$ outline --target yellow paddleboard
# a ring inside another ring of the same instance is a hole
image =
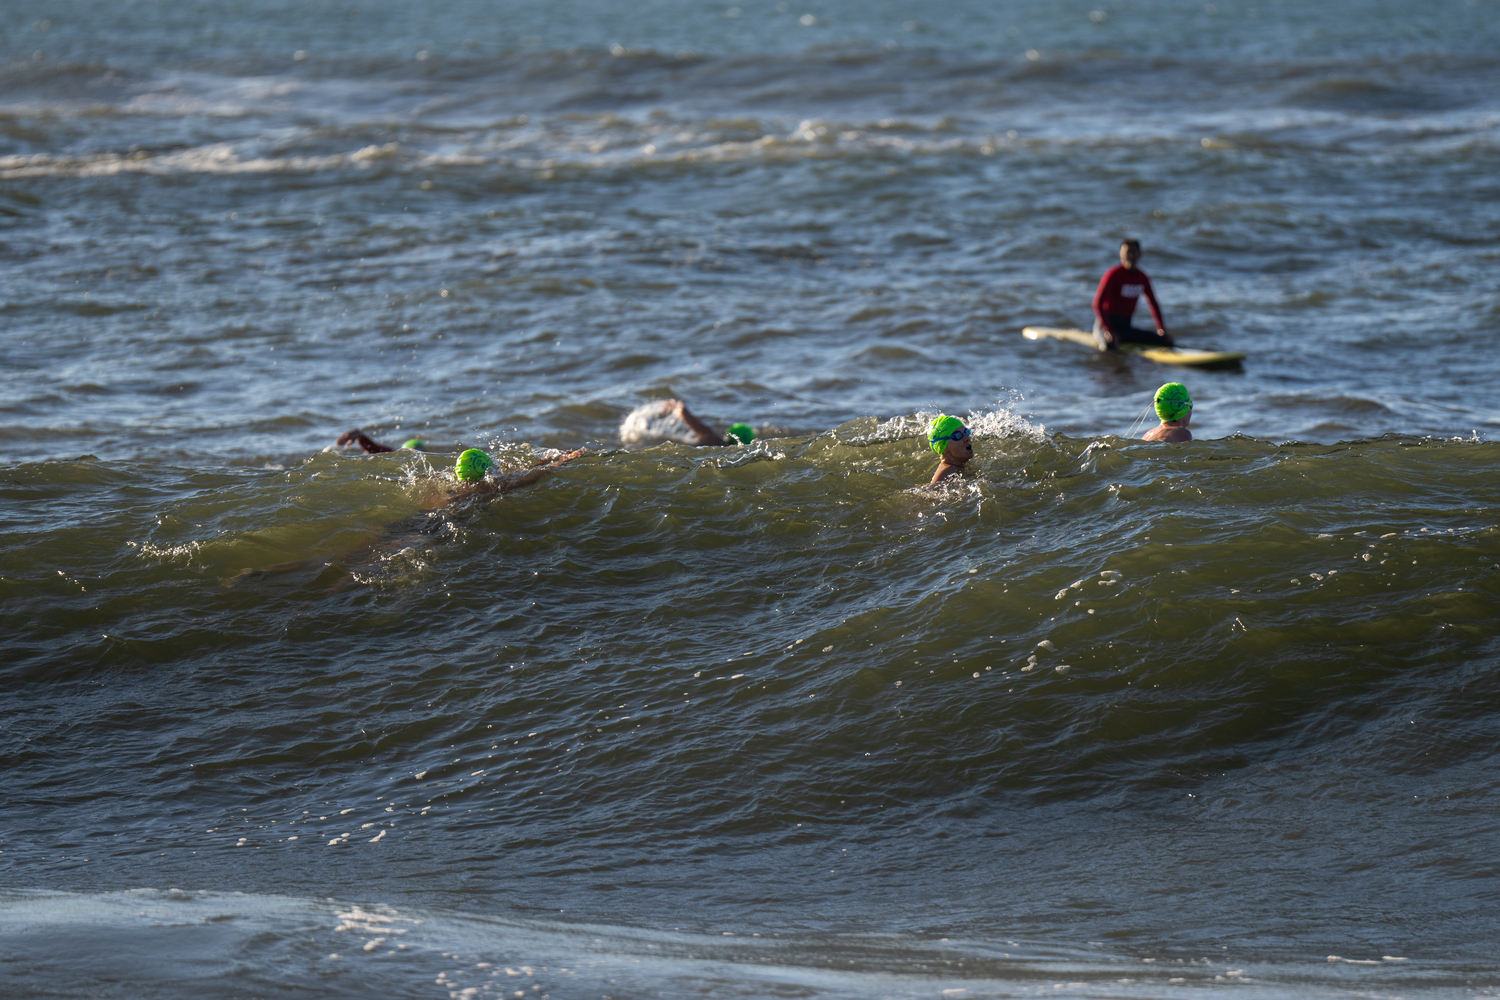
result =
[[[1118,349],[1123,353],[1131,353],[1162,364],[1211,368],[1223,368],[1238,367],[1246,355],[1242,352],[1209,351],[1175,347],[1153,347],[1135,344],[1124,344]],[[1094,349],[1098,349],[1093,334],[1082,330],[1029,326],[1023,329],[1023,336],[1032,340],[1047,338],[1069,341]]]

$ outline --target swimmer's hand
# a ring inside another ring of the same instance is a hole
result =
[[[1162,327],[1157,327],[1157,334],[1163,338],[1167,346],[1175,346],[1175,339],[1168,333],[1166,329]]]
[[[338,437],[335,444],[340,447],[344,447],[350,444],[358,444],[366,454],[374,454],[391,452],[395,449],[372,440],[359,429],[355,428],[345,432]]]

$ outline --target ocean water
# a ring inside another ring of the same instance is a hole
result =
[[[1500,738],[1500,396],[1492,347],[1500,328],[1500,2],[891,2],[215,3],[16,0],[0,11],[0,861],[0,994],[9,997],[851,997],[1473,997],[1500,993],[1497,742]],[[1088,326],[1093,287],[1125,235],[1139,238],[1170,329],[1184,345],[1246,352],[1240,370],[1188,372],[1019,335],[1024,325]],[[674,396],[715,426],[750,421],[760,440],[727,450],[620,438],[639,406]],[[506,477],[563,448],[589,453],[509,493],[457,495],[448,470],[461,446],[486,447]],[[942,410],[970,419],[978,453],[961,480],[931,491],[923,421]],[[1138,442],[1152,391],[1180,378],[1196,398],[1191,445]],[[353,426],[392,444],[420,435],[433,450],[366,456],[330,445]]]

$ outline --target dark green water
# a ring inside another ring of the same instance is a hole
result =
[[[260,899],[303,884],[365,903],[435,906],[480,959],[517,954],[516,928],[486,932],[489,916],[526,916],[667,931],[784,935],[772,953],[802,976],[853,960],[863,978],[828,992],[901,991],[884,977],[915,972],[935,935],[967,942],[927,971],[944,982],[1024,981],[1076,962],[1071,982],[1120,979],[1121,956],[1175,959],[1224,950],[1311,989],[1294,956],[1418,952],[1433,986],[1466,984],[1462,959],[1486,952],[1496,652],[1496,447],[1488,443],[1388,439],[1341,446],[1274,446],[1243,438],[1181,446],[1046,437],[997,422],[970,480],[934,494],[906,488],[927,467],[905,426],[862,421],[821,436],[708,455],[678,446],[591,456],[525,490],[420,514],[424,459],[320,457],[291,471],[187,469],[94,461],[20,465],[7,480],[6,505],[45,513],[26,525],[11,520],[4,587],[9,616],[26,625],[9,639],[8,761],[28,800],[27,821],[11,823],[4,856],[12,880],[85,892],[225,880]],[[579,963],[577,930],[524,925],[531,948]],[[683,961],[699,951],[736,969],[761,962],[714,943],[651,940]],[[259,915],[290,948],[298,918],[263,899]],[[671,962],[637,987],[648,994],[700,974]],[[79,931],[53,904],[23,896],[11,905]],[[987,954],[993,943],[1021,938],[1027,965]],[[250,921],[237,898],[207,907]]]

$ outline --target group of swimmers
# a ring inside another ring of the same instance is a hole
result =
[[[957,417],[941,414],[930,422],[927,435],[928,445],[939,456],[939,464],[929,484],[936,484],[957,473],[974,455],[971,430]],[[1143,435],[1142,441],[1179,442],[1193,440],[1189,427],[1192,409],[1191,395],[1183,384],[1174,382],[1162,385],[1155,394],[1153,406],[1160,423]]]
[[[938,457],[939,463],[928,484],[937,484],[960,472],[974,454],[972,431],[960,418],[940,413],[929,422],[926,435],[927,445]],[[488,482],[491,490],[503,492],[534,481],[547,469],[557,468],[585,453],[584,449],[540,459],[527,472],[493,483],[486,479],[494,460],[481,449],[468,448],[459,455],[454,465],[454,477],[462,484],[482,486]],[[1181,442],[1193,439],[1189,427],[1193,406],[1190,394],[1184,384],[1173,382],[1162,385],[1154,395],[1153,406],[1160,423],[1143,435],[1142,441]],[[662,409],[679,417],[697,437],[695,444],[702,446],[747,445],[757,438],[752,428],[742,423],[731,425],[722,436],[700,420],[679,400],[668,400]],[[409,439],[398,448],[375,441],[357,428],[340,435],[336,442],[337,446],[357,445],[368,454],[387,453],[402,449],[425,451],[426,443],[419,439]]]
[[[1120,264],[1109,269],[1102,277],[1093,299],[1094,335],[1100,351],[1115,350],[1121,343],[1140,343],[1171,347],[1174,342],[1168,332],[1148,276],[1137,265],[1142,252],[1138,240],[1124,239],[1119,250]],[[939,483],[960,472],[974,454],[971,429],[956,417],[941,413],[927,425],[927,444],[940,461],[928,485]],[[453,474],[459,482],[485,491],[496,490],[503,492],[537,479],[545,469],[556,468],[585,453],[583,449],[539,460],[526,472],[497,482],[486,478],[494,462],[483,450],[471,448],[463,451],[456,460]],[[1191,441],[1192,398],[1184,385],[1174,382],[1161,385],[1152,401],[1160,423],[1143,435],[1143,440],[1163,442]],[[757,436],[748,424],[732,423],[721,436],[692,413],[682,400],[665,400],[661,413],[677,417],[692,433],[698,446],[749,445]],[[358,428],[341,434],[335,443],[340,447],[355,444],[368,454],[392,452],[400,449],[373,440]],[[1141,298],[1145,298],[1156,326],[1154,331],[1134,327],[1132,319]],[[426,443],[415,437],[398,448],[425,451]]]

